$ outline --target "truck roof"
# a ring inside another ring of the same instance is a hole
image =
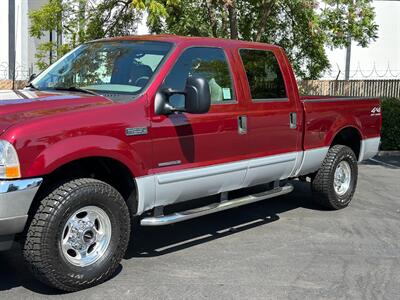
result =
[[[118,41],[135,40],[158,41],[170,42],[173,43],[178,44],[194,42],[197,44],[200,42],[205,44],[225,46],[232,46],[234,45],[242,47],[249,47],[257,45],[262,46],[270,48],[281,48],[276,45],[257,42],[246,41],[240,40],[235,40],[222,38],[204,37],[183,36],[168,34],[164,34],[154,35],[148,34],[150,35],[136,35],[115,37],[96,40],[97,41]]]

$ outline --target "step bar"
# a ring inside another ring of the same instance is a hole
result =
[[[159,226],[172,224],[184,221],[213,213],[248,204],[271,198],[286,194],[292,192],[294,188],[291,184],[286,184],[285,186],[276,188],[265,192],[249,195],[242,197],[198,208],[180,212],[178,212],[168,215],[164,215],[153,217],[146,217],[141,220],[141,226]]]

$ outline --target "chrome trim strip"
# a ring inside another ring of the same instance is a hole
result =
[[[0,182],[0,194],[15,192],[36,188],[40,186],[43,180],[42,178],[35,178],[31,179],[24,179],[8,181],[7,180],[1,181]]]
[[[275,197],[289,193],[293,191],[293,185],[287,185],[280,188],[262,193],[251,195],[246,196],[231,200],[208,206],[186,211],[175,213],[170,215],[155,217],[148,217],[141,220],[141,226],[158,226],[171,224],[179,222],[214,213],[236,207]]]

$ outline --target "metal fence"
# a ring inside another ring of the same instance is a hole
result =
[[[0,62],[0,90],[10,90],[14,86],[15,89],[20,89],[24,87],[25,87],[26,83],[32,72],[32,69],[17,64],[13,70],[11,71],[7,62]],[[13,80],[10,79],[13,77],[13,73],[15,69],[15,81],[13,85]]]
[[[11,70],[9,64],[6,62],[0,62],[0,80],[12,79],[9,77],[12,77],[14,70],[15,72],[15,79],[18,80],[27,80],[32,73],[33,66],[29,68],[23,65],[19,65],[18,62],[15,66],[15,69]]]
[[[0,80],[0,90],[11,90],[13,87],[13,81],[11,80]],[[22,89],[26,86],[27,82],[28,81],[20,80],[16,80],[14,83],[14,89]]]
[[[299,82],[301,93],[309,95],[321,95],[344,96],[376,97],[391,97],[400,98],[400,80],[396,79],[397,80],[351,80],[347,81],[343,80],[306,80]]]

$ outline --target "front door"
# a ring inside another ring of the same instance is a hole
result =
[[[209,113],[196,115],[185,113],[174,114],[167,116],[152,116],[151,130],[153,141],[153,147],[154,165],[151,173],[155,174],[156,194],[156,206],[166,205],[235,189],[242,186],[247,166],[245,162],[241,161],[246,154],[246,135],[238,132],[238,117],[244,113],[245,107],[240,89],[235,88],[236,76],[234,71],[229,63],[229,56],[222,48],[204,47],[191,47],[182,51],[179,57],[167,76],[161,88],[171,88],[177,90],[184,90],[187,78],[191,76],[200,76],[206,79],[210,85],[212,105]],[[184,105],[184,96],[176,95],[169,100],[175,107]]]

